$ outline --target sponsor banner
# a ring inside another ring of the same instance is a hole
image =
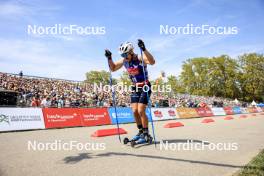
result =
[[[263,112],[261,107],[257,107],[257,112]]]
[[[168,119],[172,119],[179,118],[178,116],[175,108],[165,108],[167,112],[169,117],[171,117]]]
[[[181,118],[188,118],[199,117],[199,116],[196,110],[194,109],[196,108],[176,108],[177,113],[180,119]]]
[[[80,126],[82,126],[81,120],[81,116],[80,112],[78,108],[44,108],[42,109],[45,121],[45,127],[48,128],[69,127]]]
[[[233,110],[234,114],[241,114],[242,113],[240,107],[233,107]]]
[[[253,107],[248,107],[247,110],[249,113],[257,113],[257,111],[258,113],[257,108]]]
[[[159,120],[163,120],[174,119],[176,118],[176,113],[175,109],[171,108],[152,108],[151,111],[153,120],[155,121]]]
[[[0,108],[0,131],[6,131],[19,130],[38,129],[45,129],[43,115],[41,109],[42,108]]]
[[[247,108],[242,108],[241,106],[240,110],[241,108],[241,113],[245,114],[249,113],[247,110]]]
[[[107,108],[81,108],[79,109],[78,109],[81,116],[81,121],[83,126],[89,126],[104,125],[111,124],[111,121],[108,112]]]
[[[133,114],[132,109],[128,107],[117,107],[116,109],[118,118],[118,122],[121,123],[128,123],[135,122]],[[116,117],[115,108],[108,108],[108,110],[112,123],[112,124],[116,124]]]
[[[225,107],[223,108],[226,113],[226,115],[233,115],[234,114],[233,109],[232,107]]]
[[[219,108],[217,107],[215,108],[211,108],[212,111],[214,116],[221,116],[226,115],[226,113],[223,108]]]
[[[200,117],[206,117],[213,116],[213,113],[211,109],[207,107],[203,108],[195,108],[195,109]]]

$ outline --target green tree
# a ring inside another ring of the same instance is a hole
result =
[[[209,63],[208,65],[208,58],[192,58],[194,59],[189,59],[183,63],[182,70],[180,77],[180,81],[181,80],[183,85],[188,93],[198,95],[207,95],[209,91],[208,86],[208,80],[207,76]]]
[[[238,79],[239,71],[239,67],[238,62],[234,59],[233,59],[226,55],[222,55],[222,56],[211,58],[209,64],[210,64],[209,68],[209,72],[208,74],[210,91],[209,96],[214,96],[212,95],[219,96],[229,98],[237,98],[239,97],[241,93],[239,87]]]
[[[110,73],[103,70],[101,71],[90,71],[86,73],[86,78],[85,82],[92,84],[94,84],[94,83],[98,84],[103,83],[101,84],[105,85],[109,84]],[[116,84],[117,80],[113,78],[113,84]]]
[[[181,83],[177,78],[177,77],[173,75],[169,75],[167,78],[167,80],[168,80],[166,84],[171,86],[172,92],[175,93],[185,93],[185,91],[184,87]]]
[[[197,58],[189,59],[183,64],[182,68],[182,72],[180,76],[183,85],[188,93],[197,95],[216,96],[232,98],[237,98],[239,95],[239,85],[237,81],[238,73],[238,63],[233,59],[226,55],[222,55],[222,56],[210,58]]]
[[[124,71],[123,71],[122,75],[120,77],[120,82],[124,83],[122,84],[125,85],[130,86],[132,83],[129,77],[129,76],[128,72]]]
[[[239,57],[240,67],[241,68],[240,73],[240,82],[243,93],[244,100],[249,101],[255,100],[256,101],[264,101],[264,76],[263,78],[264,70],[264,58],[262,54],[251,53],[249,54],[245,54]]]

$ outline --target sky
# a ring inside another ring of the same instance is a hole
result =
[[[112,51],[114,60],[121,59],[117,49],[122,42],[129,41],[135,45],[135,52],[139,54],[139,50],[137,46],[137,39],[143,39],[147,48],[156,59],[156,64],[148,67],[151,80],[157,78],[161,71],[165,71],[166,75],[180,75],[182,63],[187,59],[195,57],[209,57],[227,54],[234,58],[244,53],[255,52],[263,54],[264,50],[264,37],[263,33],[264,25],[264,1],[260,0],[245,1],[237,0],[167,0],[129,0],[125,1],[117,0],[80,0],[76,1],[54,0],[0,0],[0,72],[17,73],[22,70],[25,75],[29,75],[81,81],[85,79],[85,73],[92,70],[108,70],[108,65],[104,56],[104,49],[108,48]],[[59,35],[40,35],[28,34],[28,25],[51,27],[56,24],[66,26],[73,25],[105,28],[105,33],[101,35]],[[172,34],[166,35],[160,33],[160,25],[174,27],[185,26],[190,23],[195,26],[208,25],[212,26],[237,27],[237,34],[222,35],[214,34],[206,34],[202,35],[194,34]],[[118,78],[122,73],[123,69],[112,74]]]

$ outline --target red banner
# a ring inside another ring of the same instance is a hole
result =
[[[45,127],[48,128],[71,127],[78,126],[91,126],[102,125],[111,124],[111,121],[108,113],[107,108],[56,108],[44,108],[42,109],[45,121]]]
[[[42,109],[43,113],[45,122],[45,127],[48,128],[68,127],[78,126],[82,126],[81,120],[81,116],[77,108],[44,108]]]
[[[232,107],[225,107],[223,108],[226,113],[226,115],[233,115],[234,114],[233,109]]]
[[[206,107],[204,108],[196,108],[196,110],[199,116],[201,117],[205,117],[214,116],[212,110],[210,108]]]
[[[82,121],[82,125],[85,126],[91,126],[102,125],[111,124],[111,120],[109,115],[108,112],[107,108],[89,108],[85,109],[79,109],[81,113],[79,114],[83,115],[81,117]]]

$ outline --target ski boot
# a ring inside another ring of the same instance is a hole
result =
[[[138,144],[151,144],[153,142],[153,138],[148,134],[141,134],[140,139],[139,139],[136,141],[131,140],[131,147],[133,147]]]
[[[130,141],[127,137],[125,139],[124,137],[123,143],[126,144],[130,142],[139,140],[141,138],[142,132],[138,132],[137,136],[136,134]]]

